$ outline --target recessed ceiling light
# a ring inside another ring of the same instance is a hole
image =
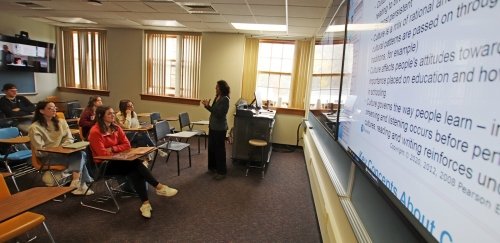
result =
[[[270,31],[287,31],[287,25],[264,24],[259,24],[241,23],[230,23],[232,24],[234,28],[241,30],[251,30]]]
[[[347,30],[350,31],[366,31],[384,29],[390,26],[392,24],[388,23],[377,23],[373,24],[348,24],[347,26]],[[331,25],[327,28],[326,32],[343,32],[345,29],[345,25]]]
[[[175,20],[143,20],[142,23],[144,25],[154,26],[171,27],[185,27],[185,26]]]

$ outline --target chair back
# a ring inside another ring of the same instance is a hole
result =
[[[157,122],[161,120],[161,116],[159,112],[152,112],[150,115],[150,120],[151,124],[155,124]]]
[[[64,112],[56,112],[56,114],[57,118],[65,120],[66,119],[65,116]]]
[[[168,122],[169,121],[163,120],[156,123],[155,124],[155,136],[157,140],[156,142],[157,144],[156,145],[158,146],[165,142],[169,140],[167,135],[172,133]]]
[[[5,128],[0,128],[0,139],[5,139],[17,137],[20,135],[19,129],[16,127],[9,127]]]
[[[180,127],[180,131],[182,131],[184,127],[188,127],[188,130],[191,130],[191,124],[189,116],[190,115],[186,112],[182,112],[184,113],[179,113],[179,119]]]
[[[40,160],[36,155],[36,150],[34,149],[32,149],[32,158],[31,156],[32,165],[36,170],[40,171],[49,170],[60,171],[64,171],[66,168],[66,166],[62,165],[55,165],[45,164],[42,162]]]
[[[0,200],[6,198],[10,197],[11,195],[10,190],[9,190],[7,185],[4,179],[3,175],[0,175]]]

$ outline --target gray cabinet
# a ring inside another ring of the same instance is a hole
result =
[[[272,132],[275,120],[275,112],[266,112],[264,113],[258,114],[251,116],[243,116],[236,114],[234,118],[233,136],[232,157],[233,160],[243,160],[247,161],[250,160],[255,161],[260,160],[261,153],[259,148],[254,148],[247,143],[251,139],[260,139],[268,142],[265,152],[267,155],[267,162],[269,162],[272,150]]]

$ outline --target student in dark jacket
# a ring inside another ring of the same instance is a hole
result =
[[[10,83],[6,83],[1,90],[6,94],[0,98],[0,110],[7,118],[29,116],[27,115],[32,115],[35,110],[35,105],[29,100],[25,97],[17,94],[17,88],[14,84]],[[31,124],[31,117],[26,118],[16,118],[17,126],[22,133],[27,134],[29,127]]]
[[[230,88],[226,81],[222,80],[218,80],[216,87],[216,97],[210,106],[210,99],[206,99],[202,100],[202,103],[207,110],[210,111],[209,124],[208,160],[208,167],[209,173],[216,173],[213,179],[219,180],[224,179],[227,173],[225,143],[225,139],[228,128],[227,119],[226,117],[229,109],[229,98]]]
[[[35,111],[35,105],[25,97],[17,94],[17,88],[13,83],[8,83],[4,85],[2,91],[6,94],[0,100],[0,110],[4,113],[6,117],[19,117],[23,116],[30,115]]]

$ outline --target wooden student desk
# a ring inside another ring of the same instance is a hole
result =
[[[19,144],[26,143],[30,142],[30,138],[27,136],[20,136],[18,137],[11,138],[5,139],[0,139],[0,143],[15,144]]]
[[[0,222],[15,216],[31,209],[48,201],[58,197],[75,189],[75,187],[35,187],[27,190],[16,193],[11,196],[4,199],[0,200]]]
[[[49,147],[38,149],[38,151],[45,152],[61,154],[67,154],[67,155],[78,151],[85,150],[87,146],[82,147],[78,148],[67,148],[60,146],[56,147]]]
[[[145,125],[143,125],[137,128],[123,128],[124,131],[141,132],[146,132],[153,129],[154,127],[153,125],[149,124]]]
[[[132,161],[139,158],[144,156],[156,150],[158,148],[154,147],[138,147],[136,148],[131,148],[130,150],[119,153],[113,154],[114,155],[100,156],[95,156],[94,159],[105,160],[119,160]]]

